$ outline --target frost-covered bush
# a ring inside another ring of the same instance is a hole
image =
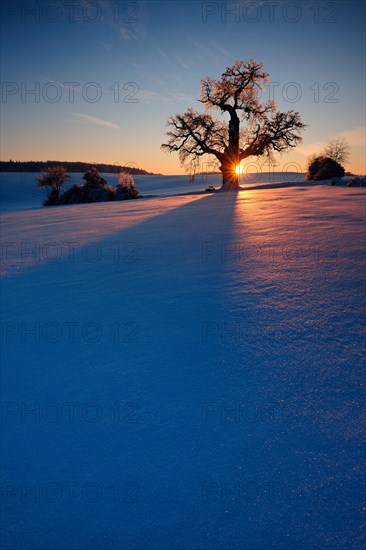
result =
[[[84,174],[83,179],[85,182],[85,186],[92,187],[90,188],[95,188],[104,187],[107,183],[105,179],[101,176],[97,168],[93,167],[92,167]]]
[[[83,179],[85,183],[82,185],[74,185],[60,196],[57,202],[58,205],[69,204],[75,204],[90,203],[112,201],[114,198],[115,191],[113,187],[109,186],[106,181],[95,167],[92,167],[84,174]]]
[[[46,188],[47,192],[47,199],[42,203],[46,206],[53,205],[57,204],[58,199],[64,183],[70,179],[70,177],[67,173],[65,168],[61,165],[57,166],[51,166],[42,171],[41,175],[36,178],[37,186],[40,187]]]
[[[94,187],[87,184],[82,185],[74,185],[69,189],[62,194],[57,203],[58,205],[67,204],[76,204],[100,202],[113,201],[114,199],[114,188],[108,185],[104,185],[100,187]]]
[[[44,205],[59,205],[104,202],[116,200],[125,200],[139,198],[139,192],[134,186],[134,180],[133,176],[125,172],[121,172],[119,178],[119,182],[116,188],[107,184],[106,180],[102,177],[97,169],[92,167],[83,175],[84,184],[80,185],[75,184],[67,190],[60,196],[58,191],[62,188],[51,188],[47,201],[45,201]]]
[[[321,156],[311,159],[307,172],[306,180],[323,180],[330,179],[338,177],[343,177],[345,172],[344,168],[337,162],[328,157]]]
[[[134,179],[132,175],[126,172],[121,172],[119,175],[119,181],[116,187],[115,192],[115,200],[123,200],[136,199],[139,195],[139,191],[135,188],[135,184]]]

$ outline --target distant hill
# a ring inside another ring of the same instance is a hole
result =
[[[92,166],[96,167],[100,172],[109,173],[118,173],[122,170],[133,175],[158,175],[142,169],[134,167],[108,164],[80,162],[48,160],[46,161],[0,161],[0,172],[40,172],[49,166],[62,165],[70,172],[77,172],[84,173]]]

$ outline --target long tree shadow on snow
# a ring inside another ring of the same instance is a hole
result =
[[[4,309],[31,321],[36,310],[39,318],[57,320],[59,315],[65,315],[65,304],[71,304],[76,317],[94,319],[118,312],[122,315],[144,319],[147,310],[166,309],[171,312],[175,309],[186,310],[187,315],[199,306],[212,308],[215,303],[220,303],[226,263],[222,261],[223,243],[230,242],[237,194],[225,193],[206,196],[183,205],[93,242],[99,256],[92,259],[84,254],[81,248],[76,249],[73,258],[67,257],[33,266],[27,271],[7,280],[3,295]],[[129,205],[121,203],[120,216]],[[33,292],[36,283],[37,292]]]

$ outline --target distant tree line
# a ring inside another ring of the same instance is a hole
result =
[[[61,161],[53,161],[49,160],[45,161],[0,161],[0,172],[41,172],[49,167],[63,165],[68,172],[84,173],[90,169],[91,165],[96,168],[99,172],[106,173],[120,173],[121,171],[133,175],[155,175],[155,174],[139,168],[128,166],[124,166],[113,164],[103,164],[97,163],[95,164],[83,162]]]

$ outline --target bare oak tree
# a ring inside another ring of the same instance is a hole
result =
[[[237,168],[242,160],[252,156],[269,155],[273,152],[283,152],[296,146],[301,140],[300,132],[307,126],[302,123],[299,113],[292,110],[283,113],[278,111],[274,102],[270,100],[262,104],[259,98],[265,84],[269,82],[269,74],[264,71],[262,62],[248,61],[237,61],[223,73],[220,80],[207,77],[201,81],[202,85],[200,102],[204,104],[207,112],[202,113],[194,109],[189,109],[183,114],[178,114],[169,118],[167,124],[170,129],[167,133],[168,143],[162,145],[163,150],[170,152],[177,151],[183,165],[204,155],[212,155],[217,158],[222,176],[222,190],[235,190],[239,188]],[[226,122],[214,116],[211,111],[216,111],[229,115],[229,121]],[[242,122],[245,126],[241,127]]]

